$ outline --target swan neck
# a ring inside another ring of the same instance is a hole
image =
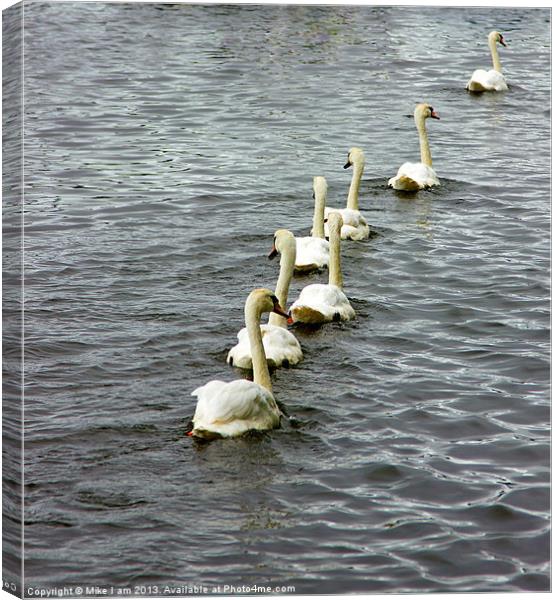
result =
[[[320,192],[316,194],[315,201],[313,221],[312,236],[313,237],[325,239],[324,222],[325,198],[325,194]]]
[[[421,162],[427,166],[432,167],[432,160],[426,127],[425,122],[425,117],[422,115],[416,115],[415,121],[417,129],[419,136],[420,148]]]
[[[347,208],[354,210],[359,210],[359,192],[361,180],[363,173],[365,164],[363,160],[362,161],[358,161],[353,164],[353,173],[348,195],[347,202]]]
[[[341,240],[340,233],[337,229],[330,228],[329,245],[330,256],[329,259],[329,285],[333,285],[342,289],[343,285],[341,266]]]
[[[252,359],[253,373],[253,381],[272,392],[272,385],[266,358],[263,343],[260,323],[262,312],[256,301],[247,301],[245,308],[245,322],[248,334]]]
[[[281,307],[286,308],[289,289],[295,264],[296,254],[296,249],[295,238],[289,238],[281,252],[279,278],[278,276],[275,292]],[[269,317],[269,324],[286,328],[287,326],[287,319],[275,313],[271,313]]]
[[[499,54],[497,48],[497,41],[493,38],[489,38],[489,45],[491,53],[492,58],[493,68],[496,72],[502,73],[502,66],[500,61]]]

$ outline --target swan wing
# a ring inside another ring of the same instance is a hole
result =
[[[472,92],[497,91],[504,91],[508,90],[505,78],[500,72],[493,69],[487,71],[479,68],[478,70],[474,71],[467,85],[467,89]]]
[[[271,392],[256,383],[246,380],[237,380],[230,382],[224,382],[217,379],[195,389],[192,393],[198,400],[193,420],[194,425],[193,434],[202,437],[208,437],[208,434],[216,434],[225,437],[240,435],[251,429],[265,430],[277,427],[280,421],[280,412]]]
[[[433,168],[421,163],[413,163],[407,162],[402,165],[395,176],[389,180],[388,185],[398,190],[409,191],[416,191],[437,185],[440,183]]]

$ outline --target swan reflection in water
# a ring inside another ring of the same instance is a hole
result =
[[[292,514],[289,507],[281,506],[273,487],[277,482],[277,474],[282,474],[288,469],[273,437],[265,432],[252,432],[233,439],[220,439],[209,442],[203,441],[194,442],[193,466],[197,471],[196,478],[196,495],[207,507],[227,505],[228,509],[225,514],[210,510],[203,511],[208,522],[203,523],[204,532],[216,528],[220,530],[225,529],[230,535],[242,537],[244,541],[256,541],[255,537],[245,538],[245,532],[256,532],[260,530],[274,529],[292,526]]]

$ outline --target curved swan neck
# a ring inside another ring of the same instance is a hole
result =
[[[416,126],[419,136],[420,148],[421,162],[427,166],[432,167],[432,159],[425,122],[426,118],[423,113],[415,113],[415,122]]]
[[[272,392],[272,385],[266,358],[263,343],[261,329],[260,325],[261,317],[263,311],[256,298],[250,298],[246,301],[245,310],[245,323],[248,333],[249,338],[253,369],[253,381]]]
[[[329,227],[329,250],[330,254],[329,261],[329,285],[334,285],[342,289],[343,285],[343,281],[341,267],[341,244],[340,227]]]
[[[364,170],[365,162],[363,159],[356,161],[353,165],[353,173],[348,195],[347,200],[347,208],[355,210],[359,210],[359,192],[361,180]]]
[[[296,258],[296,244],[294,236],[291,235],[280,240],[281,250],[280,267],[279,275],[275,289],[275,293],[282,308],[287,306],[288,292],[292,277]],[[287,326],[287,319],[275,313],[271,313],[269,317],[269,324],[286,328]]]
[[[493,68],[496,72],[502,73],[502,67],[499,56],[497,48],[497,37],[490,34],[488,38],[488,42],[491,53]]]
[[[326,192],[323,190],[317,190],[315,193],[315,201],[312,232],[312,237],[315,237],[325,239],[324,220],[324,213],[326,201]]]

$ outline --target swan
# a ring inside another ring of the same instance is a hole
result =
[[[294,268],[296,272],[303,273],[307,273],[321,268],[328,267],[329,261],[329,242],[325,239],[324,220],[324,214],[327,191],[327,182],[325,177],[319,176],[313,177],[313,194],[315,202],[313,221],[313,227],[311,231],[311,236],[300,237],[296,237],[296,258]]]
[[[305,287],[298,298],[292,305],[290,309],[290,322],[317,323],[354,319],[355,312],[342,289],[343,284],[340,259],[342,218],[338,212],[331,212],[328,218],[328,222],[330,234],[329,284],[312,284]]]
[[[266,359],[270,367],[277,367],[295,365],[303,359],[303,352],[297,339],[287,328],[287,320],[283,317],[271,312],[268,324],[260,325]],[[268,258],[273,259],[280,251],[281,256],[279,277],[276,285],[275,294],[281,306],[286,306],[289,287],[292,277],[294,264],[296,259],[296,240],[290,231],[281,228],[275,232],[273,247]],[[230,365],[246,369],[252,369],[252,361],[251,344],[247,327],[243,327],[237,335],[238,343],[228,352],[227,361]]]
[[[343,168],[346,169],[353,165],[353,174],[347,199],[347,206],[343,209],[337,209],[329,207],[325,207],[325,218],[326,220],[331,212],[337,212],[342,215],[343,223],[341,231],[341,239],[361,240],[369,238],[369,227],[365,219],[361,214],[359,210],[359,190],[365,164],[365,157],[362,148],[352,147],[349,152],[347,161]],[[325,236],[329,238],[328,227],[325,223]]]
[[[260,320],[263,312],[272,312],[283,317],[289,317],[282,308],[275,294],[270,290],[263,288],[257,288],[250,293],[245,304],[245,321],[248,332],[253,360],[253,381],[241,379],[228,382],[213,380],[195,389],[191,394],[197,397],[197,404],[192,421],[193,427],[188,435],[208,439],[239,436],[250,430],[266,430],[276,428],[280,425],[281,412],[273,396],[271,380],[265,355],[260,326]]]
[[[392,177],[388,182],[388,186],[397,190],[408,191],[416,191],[438,185],[440,184],[435,172],[432,167],[432,160],[425,123],[425,120],[430,117],[439,120],[440,118],[433,108],[427,104],[423,103],[417,105],[414,112],[414,119],[419,136],[420,144],[421,162],[417,163],[406,162],[399,169],[396,176]]]
[[[494,91],[496,92],[509,90],[502,72],[502,68],[497,49],[497,42],[506,47],[502,34],[496,31],[491,31],[488,36],[488,44],[491,52],[493,68],[488,71],[481,69],[475,70],[467,84],[467,90],[471,92],[477,92]]]

